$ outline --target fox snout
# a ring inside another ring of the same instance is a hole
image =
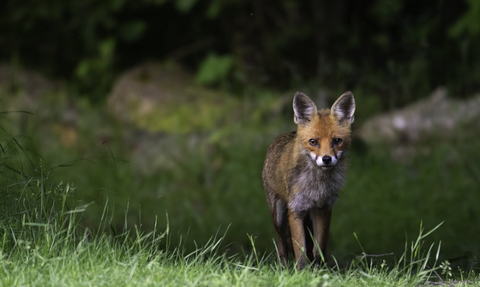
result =
[[[329,156],[327,155],[322,157],[322,162],[326,165],[328,165],[332,162],[332,158]]]
[[[328,169],[334,167],[337,163],[342,153],[342,151],[338,151],[338,153],[333,155],[327,155],[329,154],[322,155],[318,155],[318,157],[315,153],[311,152],[310,155],[312,159],[315,163],[318,166],[324,169]]]

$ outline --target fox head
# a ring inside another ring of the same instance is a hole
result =
[[[297,125],[297,138],[299,142],[302,153],[312,160],[315,165],[324,169],[329,169],[334,167],[348,149],[351,141],[350,136],[351,131],[350,127],[354,120],[355,102],[353,94],[349,91],[341,95],[335,102],[330,109],[326,109],[318,110],[313,101],[304,93],[297,91],[294,96],[293,104],[294,114],[294,121]]]

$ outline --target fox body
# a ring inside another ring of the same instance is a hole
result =
[[[351,131],[350,127],[354,120],[355,102],[352,92],[347,92],[340,96],[330,109],[318,110],[313,101],[304,93],[296,92],[293,99],[294,121],[297,125],[297,130],[278,136],[268,148],[262,174],[263,183],[274,226],[279,236],[278,245],[278,253],[282,263],[286,264],[289,250],[293,250],[298,268],[302,269],[305,265],[307,259],[320,263],[326,251],[332,208],[337,200],[339,191],[345,182],[347,162],[347,154],[351,140],[350,135]]]

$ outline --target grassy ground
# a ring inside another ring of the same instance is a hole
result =
[[[45,173],[40,172],[38,177],[28,175],[22,170],[25,180],[4,187],[3,204],[0,225],[0,286],[210,286],[370,286],[416,286],[428,283],[443,282],[442,277],[451,284],[455,278],[461,285],[478,284],[480,279],[472,270],[451,276],[448,262],[439,263],[437,245],[423,246],[424,239],[430,234],[422,231],[395,263],[366,255],[353,259],[348,266],[342,267],[335,262],[330,268],[308,268],[299,273],[292,264],[285,269],[278,265],[274,254],[261,256],[255,251],[245,254],[227,255],[222,243],[226,236],[218,233],[203,246],[199,246],[192,252],[187,252],[182,243],[172,242],[168,230],[159,231],[155,229],[146,234],[136,226],[120,234],[110,236],[103,232],[103,228],[108,227],[109,215],[106,207],[97,230],[85,229],[82,225],[82,216],[85,206],[73,209],[66,204],[69,193],[74,192],[69,185],[57,183]],[[251,245],[256,246],[252,238]]]
[[[163,253],[149,248],[144,248],[135,252],[128,250],[124,244],[112,244],[111,239],[98,242],[85,242],[81,245],[64,247],[57,246],[48,251],[41,247],[18,251],[2,256],[0,275],[0,286],[7,286],[159,286],[313,286],[385,286],[416,286],[428,282],[430,271],[421,270],[419,275],[415,274],[417,269],[404,271],[401,266],[390,267],[383,265],[352,266],[349,270],[306,270],[299,273],[292,268],[283,269],[269,261],[256,264],[254,258],[242,259],[235,257],[228,258],[220,255],[206,256],[198,255],[206,250],[199,250],[195,253],[180,257],[174,254]],[[478,283],[478,279],[472,274],[465,274],[462,282]]]
[[[416,151],[400,162],[392,159],[390,146],[367,147],[354,140],[348,179],[333,214],[330,251],[338,263],[329,269],[296,273],[291,265],[288,269],[279,268],[273,254],[275,236],[264,197],[260,176],[266,148],[277,134],[294,128],[291,110],[273,109],[268,105],[253,112],[256,102],[248,98],[239,110],[244,119],[235,124],[200,134],[155,135],[139,131],[118,122],[100,107],[92,107],[85,103],[77,103],[76,143],[72,146],[64,136],[68,126],[62,125],[62,110],[68,110],[71,102],[56,99],[40,104],[33,115],[21,113],[2,115],[2,126],[0,159],[1,209],[0,227],[1,255],[0,281],[2,285],[118,285],[157,285],[160,281],[174,285],[343,285],[416,285],[439,278],[431,272],[435,267],[444,280],[477,280],[480,232],[479,211],[480,145],[476,126],[465,126],[453,137],[446,139],[440,136],[407,148]],[[442,226],[421,241],[424,247],[413,256],[411,242],[416,242],[420,223],[429,231],[443,221]],[[436,256],[439,243],[442,247],[437,261]],[[435,246],[427,257],[428,248],[435,242]],[[223,234],[213,241],[212,234]],[[151,142],[150,146],[142,146],[138,143]],[[372,256],[391,252],[395,255]],[[448,267],[453,274],[448,277]]]
[[[278,265],[275,255],[261,256],[256,252],[254,239],[250,239],[254,252],[227,256],[222,243],[227,236],[220,234],[213,237],[204,245],[198,247],[192,252],[187,251],[181,242],[172,242],[168,229],[161,231],[155,229],[148,233],[141,231],[137,225],[132,228],[125,227],[125,232],[112,236],[104,232],[110,221],[107,205],[95,231],[83,227],[81,218],[86,206],[74,208],[68,206],[67,198],[74,190],[67,184],[57,183],[49,175],[49,171],[37,170],[27,174],[28,167],[14,170],[5,171],[4,175],[13,175],[10,179],[5,177],[0,226],[0,286],[186,286],[303,286],[310,285],[333,286],[375,286],[379,285],[404,286],[416,286],[430,282],[441,282],[443,277],[450,282],[454,278],[447,274],[438,277],[442,271],[449,272],[449,265],[439,265],[437,245],[423,246],[424,239],[430,234],[421,231],[417,239],[412,242],[397,262],[388,263],[366,255],[353,259],[348,266],[342,267],[335,262],[330,268],[308,268],[299,273],[292,264],[284,269]],[[478,284],[479,278],[471,271],[456,275],[462,284]],[[22,175],[23,180],[12,174]]]

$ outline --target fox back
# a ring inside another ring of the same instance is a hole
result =
[[[271,213],[273,224],[279,235],[278,250],[281,261],[286,264],[289,250],[293,249],[299,268],[303,268],[307,259],[321,261],[326,250],[332,208],[336,202],[341,188],[345,182],[348,150],[351,140],[350,135],[351,131],[350,126],[354,119],[355,103],[352,92],[347,92],[340,96],[330,109],[318,110],[313,101],[306,95],[300,92],[296,92],[293,100],[294,120],[298,130],[283,134],[276,138],[268,149],[263,170],[262,177],[267,200]],[[312,232],[317,244],[313,243],[308,232]],[[315,247],[320,246],[321,251]]]

